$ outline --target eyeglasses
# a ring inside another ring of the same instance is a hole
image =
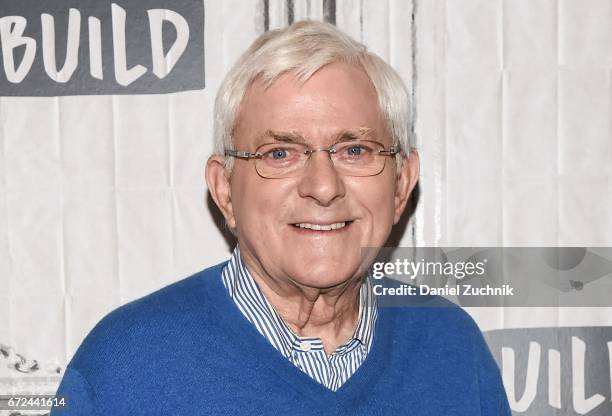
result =
[[[312,154],[321,151],[327,152],[338,174],[348,176],[364,177],[379,175],[383,170],[388,156],[393,156],[399,153],[399,149],[392,147],[386,150],[381,143],[367,140],[355,140],[351,141],[345,141],[334,144],[327,149],[312,149],[305,144],[297,143],[269,143],[261,145],[253,152],[226,149],[224,155],[248,160],[253,159],[255,163],[255,169],[260,176],[272,179],[296,177],[300,176]]]

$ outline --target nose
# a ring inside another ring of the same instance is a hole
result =
[[[341,199],[345,194],[345,187],[341,176],[338,174],[328,153],[323,151],[319,151],[312,153],[307,161],[299,183],[298,190],[299,195],[304,198],[311,198],[318,204],[326,207],[330,205],[337,199]]]

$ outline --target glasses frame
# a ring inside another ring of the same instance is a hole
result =
[[[265,155],[256,151],[264,146],[275,144],[283,144],[283,142],[270,142],[262,144],[253,152],[231,149],[224,149],[224,155],[227,156],[234,157],[246,160],[255,160],[260,159]],[[292,143],[303,145],[306,149],[304,153],[309,156],[304,163],[305,167],[313,153],[322,151],[327,152],[330,160],[335,169],[331,155],[337,152],[336,147],[347,141],[341,141],[333,144],[327,148],[312,149],[307,145],[300,143]],[[372,140],[353,140],[356,142],[374,143],[383,149],[379,150],[377,155],[386,156],[395,156],[401,152],[399,148],[395,146],[386,149],[382,143]],[[344,176],[366,177],[379,175],[384,169],[386,165],[386,158],[383,164],[381,170],[376,173],[369,175],[346,175]],[[255,166],[257,174],[266,179],[281,179],[286,177],[270,177],[262,175],[257,168],[257,166]],[[298,171],[302,169],[301,167]]]

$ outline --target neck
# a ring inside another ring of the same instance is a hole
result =
[[[351,279],[335,287],[322,289],[304,286],[292,280],[276,279],[267,275],[259,265],[247,256],[242,259],[251,275],[268,301],[281,317],[286,324],[299,336],[321,338],[325,351],[330,354],[352,337],[359,320],[360,291],[362,280],[358,278]]]

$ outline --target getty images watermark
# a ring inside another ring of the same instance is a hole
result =
[[[403,276],[415,281],[417,276],[426,277],[434,277],[443,276],[460,280],[485,275],[487,260],[475,262],[468,261],[455,263],[448,261],[427,261],[423,259],[413,261],[405,259],[396,259],[392,262],[377,262],[373,263],[371,276],[376,280],[382,280],[386,275]],[[432,286],[425,281],[417,285],[401,284],[396,287],[386,287],[381,283],[375,283],[373,287],[375,295],[380,296],[429,295],[450,296],[514,296],[514,289],[509,283],[496,287],[490,285],[478,286],[468,283],[457,285]]]
[[[564,248],[532,247],[431,247],[367,249],[362,250],[364,264],[369,264],[368,275],[372,280],[373,290],[382,306],[450,306],[449,302],[436,302],[435,297],[441,296],[463,306],[578,306],[612,306],[612,248],[590,248],[570,247]]]

